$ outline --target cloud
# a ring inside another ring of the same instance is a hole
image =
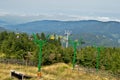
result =
[[[75,15],[71,15],[69,16],[73,18],[73,20],[96,20],[105,22],[108,21],[116,21],[120,22],[120,19],[115,18],[111,17],[106,17],[100,16],[96,17],[92,16],[83,16]]]
[[[1,8],[0,10],[0,17],[3,16],[13,16],[19,18],[23,18],[28,21],[41,20],[56,20],[67,21],[71,21],[86,20],[96,20],[105,22],[108,21],[116,21],[120,22],[120,19],[115,18],[113,17],[99,16],[95,17],[97,16],[86,16],[74,15],[70,15],[61,13],[57,14],[48,14],[44,13],[40,14],[39,13],[31,14],[21,14],[11,13],[13,14],[3,11]]]

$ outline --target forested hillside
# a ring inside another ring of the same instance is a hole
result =
[[[0,58],[6,58],[10,59],[10,58],[26,60],[30,61],[34,61],[37,65],[38,57],[39,47],[35,44],[33,40],[33,36],[25,33],[19,33],[19,34],[12,32],[1,32],[0,35]],[[60,38],[56,39],[46,39],[46,35],[44,33],[38,34],[37,35],[38,39],[47,40],[46,44],[43,47],[42,52],[43,50],[42,57],[42,65],[49,65],[55,63],[61,62],[68,63],[72,63],[73,55],[73,48],[71,46],[67,48],[62,47],[61,45]],[[99,68],[105,70],[109,71],[110,73],[114,73],[114,74],[119,76],[120,74],[120,48],[110,47],[112,48],[107,47],[103,47],[105,48],[101,49],[100,56],[100,64]],[[92,68],[96,68],[97,49],[95,47],[91,46],[85,46],[87,47],[78,48],[77,51],[76,60],[76,64],[81,65],[85,67]]]

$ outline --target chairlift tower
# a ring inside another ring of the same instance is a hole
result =
[[[73,59],[73,64],[72,62],[73,66],[73,70],[74,70],[76,62],[77,52],[77,46],[79,46],[85,43],[85,42],[82,41],[82,39],[78,40],[71,40],[69,37],[69,41],[68,41],[71,45],[73,48],[74,52]]]
[[[38,39],[36,34],[33,33],[33,40],[35,43],[35,44],[39,46],[39,52],[38,57],[39,55],[38,64],[38,73],[37,74],[38,78],[41,78],[42,77],[41,70],[42,58],[42,52],[43,44],[44,46],[49,38],[49,35],[46,37],[46,40],[39,39],[41,40]],[[54,40],[54,38],[50,38],[50,39]]]
[[[95,43],[93,47],[95,47],[97,50],[96,63],[96,71],[98,72],[100,65],[100,55],[102,50],[104,50],[104,47],[100,46],[96,46]]]
[[[65,30],[65,33],[64,33],[66,36],[66,49],[68,46],[69,41],[68,43],[69,38],[70,34],[71,36],[71,32],[69,30]]]

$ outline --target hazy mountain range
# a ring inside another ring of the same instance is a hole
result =
[[[50,33],[54,33],[64,35],[64,31],[67,30],[71,31],[71,32],[75,38],[79,37],[80,36],[84,37],[82,38],[88,43],[86,44],[93,43],[98,43],[99,45],[116,46],[120,46],[120,22],[112,21],[105,22],[94,20],[88,20],[72,21],[65,21],[49,20],[42,20],[40,21],[36,21],[19,24],[17,24],[11,25],[11,24],[0,21],[0,25],[7,29],[20,32],[24,32],[31,33],[35,32],[42,33],[40,32]]]
[[[70,30],[74,33],[78,33],[76,34],[81,33],[120,33],[120,22],[111,21],[105,22],[98,21],[94,20],[89,20],[73,21],[65,21],[49,20],[44,20],[40,21],[35,21],[21,24],[13,25],[6,25],[5,27],[12,30],[17,29],[20,31],[27,32],[58,32],[56,33],[61,32],[63,32],[65,30]]]

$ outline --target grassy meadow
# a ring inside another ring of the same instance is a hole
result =
[[[61,63],[57,63],[49,66],[42,66],[42,78],[40,80],[120,80],[118,79],[117,78],[112,76],[106,72],[104,71],[99,71],[98,73],[95,71],[91,72],[87,71],[88,70],[82,67],[79,67],[79,72],[77,68],[74,70],[72,70],[72,65],[70,64]],[[18,80],[14,78],[12,79],[10,77],[10,70],[15,70],[25,74],[33,76],[34,77],[30,80],[39,80],[37,77],[37,67],[28,66],[24,66],[15,64],[8,64],[0,63],[0,80],[16,80]]]

